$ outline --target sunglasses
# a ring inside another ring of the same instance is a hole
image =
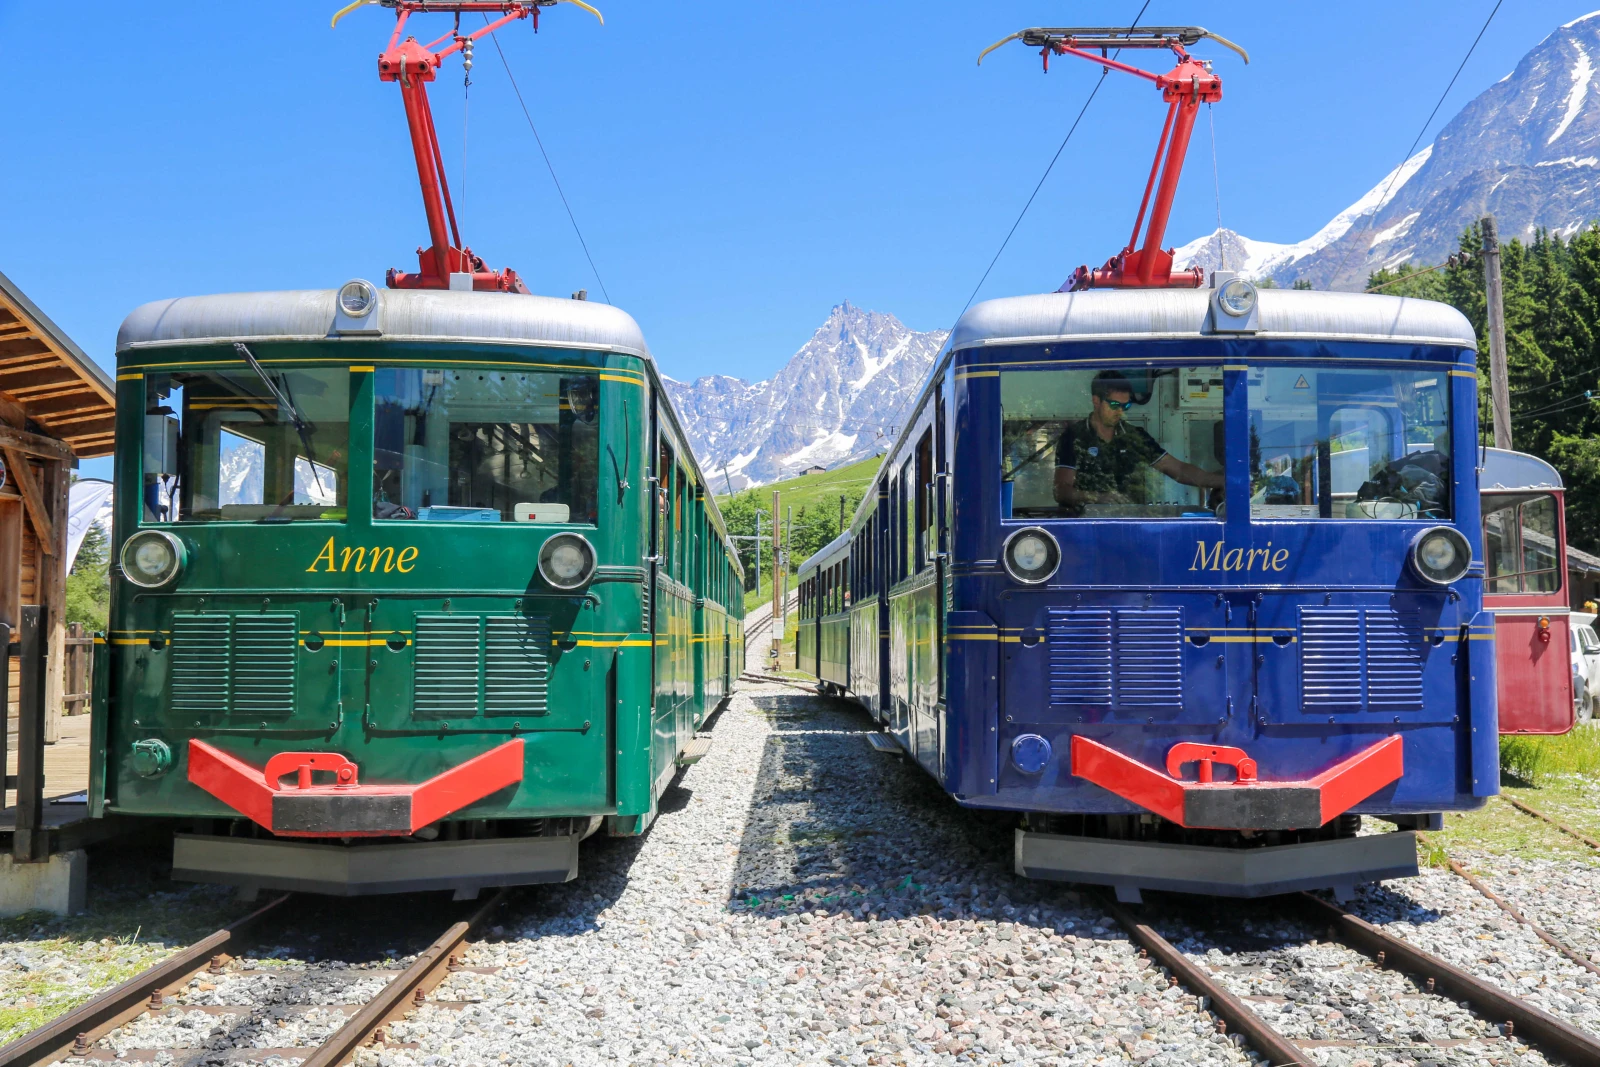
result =
[[[1125,411],[1129,410],[1133,407],[1135,402],[1131,400],[1123,402],[1107,399],[1103,399],[1103,403],[1110,409],[1118,411]]]

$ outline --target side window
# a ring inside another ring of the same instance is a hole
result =
[[[915,456],[908,458],[902,468],[900,476],[902,510],[901,539],[902,577],[909,577],[916,570],[916,538],[918,509],[915,504],[917,493],[915,477]]]
[[[1486,574],[1486,592],[1493,594],[1534,593],[1555,593],[1562,587],[1557,546],[1559,519],[1555,498],[1547,494],[1488,494],[1483,497],[1483,527]]]
[[[916,506],[916,547],[917,569],[922,571],[930,564],[934,547],[932,537],[934,514],[932,495],[933,483],[933,437],[931,428],[922,435],[918,443],[915,456],[916,472],[915,484],[917,493]]]

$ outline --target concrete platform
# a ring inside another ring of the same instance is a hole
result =
[[[84,909],[86,902],[88,855],[80,849],[54,854],[47,863],[14,863],[9,853],[0,856],[0,917],[10,917],[32,911],[43,911],[65,916]]]
[[[1415,831],[1403,831],[1329,841],[1254,848],[1227,848],[1138,842],[1016,831],[1014,847],[1016,873],[1028,878],[1102,885],[1113,888],[1119,901],[1139,903],[1142,891],[1155,890],[1250,898],[1307,890],[1332,890],[1340,901],[1354,897],[1356,884],[1418,874]]]

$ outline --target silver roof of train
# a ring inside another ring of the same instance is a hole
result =
[[[995,299],[978,304],[963,315],[952,334],[951,347],[956,350],[1004,344],[1088,341],[1137,338],[1170,339],[1241,336],[1212,332],[1210,316],[1211,289],[1129,290],[1104,289]],[[1437,302],[1386,295],[1300,290],[1260,289],[1259,329],[1245,337],[1345,341],[1376,341],[1476,346],[1476,337],[1467,319],[1452,306]]]
[[[375,285],[379,305],[363,323],[367,333],[338,332],[335,323],[335,290],[268,291],[184,297],[147,303],[130,313],[118,332],[117,351],[198,343],[337,340],[430,341],[447,340],[596,350],[652,358],[636,320],[617,307],[588,301],[516,294],[386,289]]]
[[[1480,491],[1536,489],[1564,489],[1563,482],[1560,474],[1552,465],[1540,458],[1529,454],[1495,448],[1482,448]]]

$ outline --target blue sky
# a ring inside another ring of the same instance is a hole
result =
[[[567,4],[545,12],[539,36],[517,24],[500,36],[611,296],[639,320],[666,374],[764,376],[781,366],[839,300],[893,313],[919,330],[950,326],[1099,73],[1089,64],[1059,58],[1045,77],[1034,54],[1016,44],[975,66],[980,48],[1025,25],[1126,23],[1139,4],[989,0],[985,3],[815,0],[787,4],[604,0],[605,27]],[[10,82],[8,163],[0,171],[1,268],[94,357],[109,364],[117,325],[130,309],[153,298],[228,290],[325,287],[414,265],[426,232],[397,89],[376,79],[375,58],[391,29],[392,13],[367,7],[328,29],[335,2],[101,4],[67,15],[55,5],[0,0]],[[1216,60],[1226,91],[1215,115],[1223,223],[1259,240],[1303,239],[1397,164],[1494,0],[1311,3],[1241,2],[1206,7],[1152,0],[1145,24],[1201,21],[1251,50],[1250,67],[1212,44],[1195,51]],[[492,47],[479,47],[463,184],[460,67],[452,63],[432,92],[467,241],[494,266],[513,265],[539,293],[598,292]],[[1101,263],[1125,241],[1163,113],[1154,88],[1114,74],[979,297],[1053,289],[1080,263]],[[1434,123],[1435,130],[1557,25],[1585,13],[1585,3],[1507,2]],[[1168,237],[1179,244],[1215,226],[1210,136],[1199,129]]]

